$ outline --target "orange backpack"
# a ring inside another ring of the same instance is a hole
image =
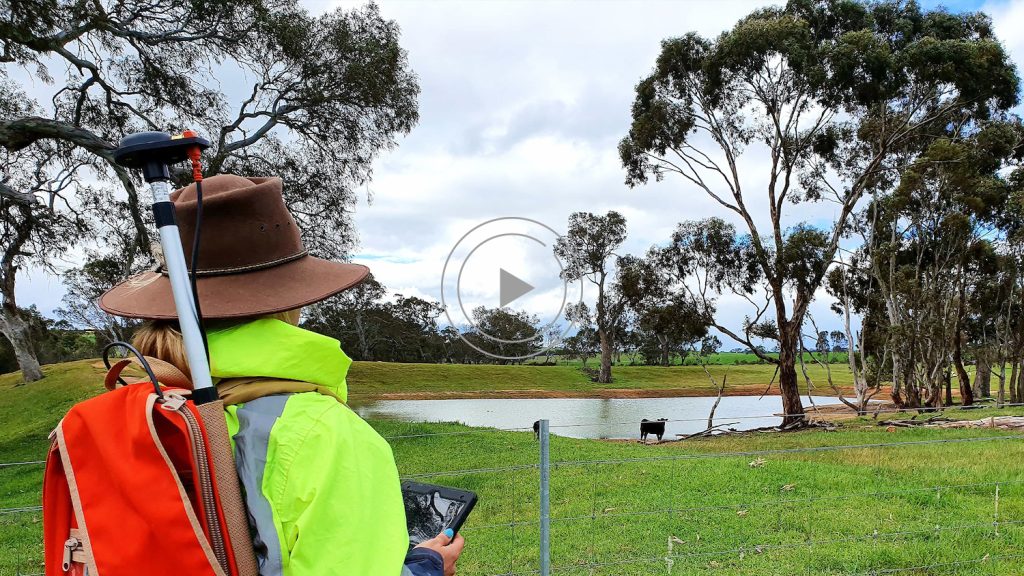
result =
[[[73,406],[53,432],[44,476],[43,505],[46,576],[197,575],[236,576],[239,572],[213,469],[213,456],[207,442],[207,432],[197,407],[185,397],[187,390],[163,388],[148,382],[123,386]],[[129,362],[123,361],[114,367],[117,373]],[[239,553],[240,565],[249,563]],[[245,547],[251,548],[251,542],[237,543]]]

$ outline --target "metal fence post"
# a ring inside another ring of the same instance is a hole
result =
[[[549,576],[550,572],[550,471],[549,444],[549,421],[543,418],[539,423],[540,465],[539,469],[540,477],[540,556],[539,563],[541,576]]]

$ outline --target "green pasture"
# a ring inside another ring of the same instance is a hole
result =
[[[717,390],[701,366],[656,366],[622,365],[613,367],[613,382],[609,384],[596,383],[575,365],[536,366],[528,365],[411,364],[375,362],[355,362],[350,370],[349,379],[350,396],[355,399],[369,399],[386,394],[434,394],[449,397],[504,397],[508,391],[520,392],[539,391],[582,397],[606,394],[610,391],[662,391],[665,395],[688,396],[715,395]],[[706,367],[719,384],[725,380],[727,393],[761,394],[773,380],[775,367],[768,364],[714,364]],[[841,387],[852,386],[852,378],[847,364],[832,364],[825,368],[816,364],[808,364],[807,368],[818,395],[833,395],[828,383],[827,371],[831,372],[834,384]],[[806,385],[801,379],[801,387],[806,391]]]
[[[720,352],[706,356],[702,361],[707,364],[720,364],[724,365],[747,364],[760,364],[764,362],[756,355],[749,352]],[[814,363],[819,359],[834,364],[847,363],[847,352],[831,352],[824,354],[804,352],[805,362]],[[526,361],[527,364],[535,364],[547,362],[556,363],[560,365],[569,365],[582,366],[582,361],[578,359],[556,354],[549,357],[543,354]],[[680,354],[673,354],[671,358],[671,364],[700,365],[698,359],[692,355],[680,362]],[[621,354],[614,365],[632,365],[630,354]],[[599,358],[594,357],[587,360],[587,367],[596,367],[599,363]],[[766,356],[778,358],[778,353],[769,352]],[[637,362],[641,361],[642,357],[637,355]]]
[[[786,434],[766,433],[650,445],[553,437],[552,446],[552,562],[556,574],[593,575],[701,574],[732,575],[869,574],[915,566],[930,566],[898,574],[1021,574],[1019,552],[1024,542],[1024,476],[1020,463],[1024,445],[1015,432],[995,429],[950,430],[886,428],[866,418],[845,422],[838,431],[811,430]],[[459,573],[464,575],[526,573],[536,569],[538,502],[537,444],[531,433],[502,432],[450,424],[414,424],[375,420],[372,424],[391,442],[402,475],[478,491],[480,502],[464,532],[468,545]],[[46,380],[17,387],[17,374],[0,375],[0,462],[41,459],[47,448],[46,434],[72,404],[99,391],[98,370],[86,361],[46,367]],[[41,515],[34,512],[0,514],[0,575],[41,572]],[[42,466],[0,467],[0,509],[38,505]],[[353,374],[352,387],[366,386],[369,372],[384,386],[382,370],[360,365]],[[946,412],[949,417],[974,419],[1013,411],[990,409]],[[427,384],[425,375],[391,381],[392,390]],[[633,386],[644,386],[645,379],[624,369]],[[475,367],[546,371],[556,367]]]

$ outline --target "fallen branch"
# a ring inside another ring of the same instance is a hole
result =
[[[907,428],[927,426],[935,425],[938,423],[952,422],[951,419],[941,416],[933,416],[925,420],[916,420],[916,415],[910,419],[902,420],[888,420],[880,421],[876,424],[879,426],[891,426]]]
[[[957,421],[950,421],[937,425],[941,428],[989,428],[1012,429],[1024,429],[1024,417],[1020,416],[996,416],[977,420]]]

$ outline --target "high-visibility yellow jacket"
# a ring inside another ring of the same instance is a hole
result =
[[[251,522],[262,576],[344,575],[349,576],[399,576],[402,572],[409,541],[398,473],[391,449],[383,438],[346,406],[346,374],[351,362],[336,340],[276,320],[262,319],[207,333],[213,378],[260,377],[304,381],[328,388],[337,398],[313,392],[269,395],[227,408],[226,415]]]

